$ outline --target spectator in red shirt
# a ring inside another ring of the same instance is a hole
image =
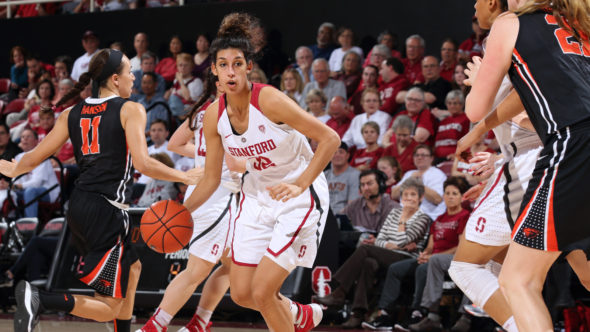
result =
[[[386,45],[380,44],[376,44],[372,49],[367,57],[369,61],[367,65],[373,65],[379,68],[382,62],[390,57],[390,50]]]
[[[330,101],[328,112],[330,119],[326,123],[326,125],[335,130],[339,135],[341,139],[350,126],[352,118],[354,117],[354,114],[349,110],[349,106],[346,101],[342,96],[334,96]]]
[[[401,59],[405,69],[404,75],[405,75],[410,84],[415,84],[424,82],[424,78],[422,75],[422,70],[421,63],[424,53],[425,46],[425,42],[423,38],[417,34],[411,36],[406,39],[406,58]]]
[[[182,42],[179,36],[173,36],[170,41],[169,46],[169,50],[172,56],[164,58],[160,61],[156,67],[155,72],[161,75],[165,80],[165,81],[170,83],[173,82],[176,76],[177,68],[177,64],[176,59],[177,55],[182,52]]]
[[[379,74],[383,80],[383,84],[379,87],[380,96],[382,103],[381,110],[394,116],[401,105],[396,102],[396,97],[399,92],[409,87],[409,83],[404,75],[404,66],[400,60],[396,58],[389,58],[381,63]]]
[[[348,100],[348,102],[351,106],[353,112],[358,115],[363,113],[363,109],[361,103],[362,95],[365,89],[370,88],[378,89],[378,85],[377,83],[379,72],[378,67],[372,65],[368,65],[363,68],[362,75],[362,79],[357,89],[354,93]]]
[[[473,16],[472,21],[472,29],[474,33],[467,39],[460,44],[459,49],[459,58],[466,62],[470,62],[473,56],[482,56],[483,46],[482,48],[482,43],[484,39],[487,35],[486,31],[479,27],[476,16]]]
[[[428,108],[425,102],[425,95],[422,89],[413,86],[406,94],[405,99],[405,110],[399,112],[397,116],[402,115],[408,115],[415,123],[413,135],[414,140],[432,147],[434,144],[434,139],[438,125],[437,121]],[[392,132],[386,133],[383,139],[386,140],[386,137],[392,138]]]
[[[440,122],[435,139],[435,164],[448,160],[453,160],[458,140],[469,132],[470,122],[464,112],[464,96],[460,90],[452,90],[447,94],[446,101],[449,116]]]
[[[46,137],[53,127],[55,123],[55,115],[53,109],[49,108],[42,108],[38,114],[39,119],[38,126],[31,128],[37,132],[39,141],[40,141]]]
[[[448,82],[452,82],[458,55],[457,48],[457,44],[452,38],[448,38],[443,41],[441,48],[440,76]]]
[[[354,153],[350,163],[351,166],[361,171],[369,169],[376,169],[378,160],[382,156],[384,149],[378,145],[378,139],[380,132],[379,125],[373,121],[368,121],[361,128],[361,132],[366,146],[365,148],[357,149]]]
[[[401,53],[396,50],[397,46],[397,35],[396,35],[388,30],[384,30],[384,31],[380,33],[377,39],[378,44],[386,45],[391,52],[391,56],[396,58],[401,59]],[[371,64],[372,49],[367,56],[363,65],[364,66]]]
[[[414,123],[407,115],[399,115],[393,122],[392,128],[388,130],[394,134],[392,140],[390,141],[389,137],[385,138],[385,136],[383,141],[388,143],[383,155],[386,156],[391,156],[399,162],[402,172],[404,173],[410,170],[416,169],[413,159],[413,155],[414,149],[420,144],[411,138],[414,127]]]
[[[46,16],[55,14],[57,7],[57,3],[47,3],[43,4],[31,4],[19,5],[16,13],[14,17],[16,18],[27,17],[31,17]]]

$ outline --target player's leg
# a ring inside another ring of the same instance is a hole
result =
[[[139,259],[131,265],[129,274],[129,278],[126,295],[124,299],[119,312],[114,322],[117,332],[129,332],[130,330],[131,320],[134,308],[135,294],[137,286],[141,272],[141,263]]]
[[[546,251],[534,249],[512,242],[510,245],[500,276],[499,281],[504,295],[509,303],[520,331],[524,332],[527,331],[544,332],[553,331],[553,327],[551,318],[541,294],[547,273],[552,264],[560,255],[560,251]]]
[[[233,261],[230,270],[230,292],[232,300],[237,304],[243,307],[258,311],[257,305],[252,297],[251,289],[252,281],[256,271],[256,266],[252,266],[240,265],[234,262]]]
[[[284,281],[289,275],[288,271],[267,257],[263,257],[253,276],[251,287],[252,297],[259,311],[263,316],[269,328],[273,331],[294,331],[293,323],[293,319],[290,308],[290,301],[284,297],[280,296],[280,289]]]

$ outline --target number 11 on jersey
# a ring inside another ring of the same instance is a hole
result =
[[[83,155],[94,154],[100,153],[100,147],[99,143],[98,130],[101,120],[101,116],[97,116],[91,119],[89,118],[84,118],[80,119],[80,125],[82,136],[82,146],[81,148]],[[92,139],[89,145],[89,133],[92,126]]]

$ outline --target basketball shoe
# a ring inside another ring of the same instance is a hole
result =
[[[297,302],[293,301],[298,307],[298,311],[296,319],[294,324],[295,328],[295,332],[306,332],[317,326],[321,321],[323,317],[323,313],[322,309],[320,305],[315,303],[304,305]]]
[[[135,331],[136,332],[167,332],[167,328],[166,326],[162,326],[153,318],[155,317],[151,317],[147,323],[140,329]]]
[[[195,314],[192,318],[185,326],[178,330],[178,332],[211,332],[211,330],[212,322],[210,322],[203,327],[204,323],[204,322],[199,316]]]

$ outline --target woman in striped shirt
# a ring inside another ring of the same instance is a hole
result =
[[[418,258],[418,244],[422,245],[426,232],[431,220],[419,207],[424,195],[425,188],[420,179],[411,177],[403,183],[401,189],[401,202],[403,207],[392,209],[385,221],[378,235],[374,244],[364,244],[358,247],[348,260],[343,264],[335,274],[333,278],[339,285],[331,294],[316,299],[319,303],[329,306],[341,307],[344,303],[346,297],[356,281],[357,285],[352,306],[353,314],[348,321],[344,323],[342,327],[353,328],[360,326],[368,309],[368,296],[375,282],[375,277],[378,271],[386,269],[393,263],[410,257]]]

